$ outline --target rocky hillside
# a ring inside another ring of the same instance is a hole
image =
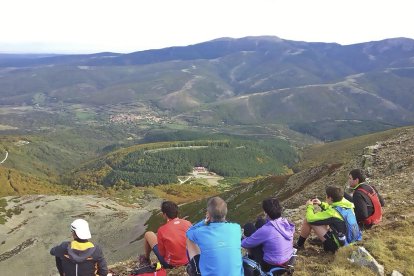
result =
[[[348,172],[353,168],[362,168],[369,174],[369,181],[375,185],[386,200],[385,214],[382,224],[364,233],[364,239],[357,244],[367,248],[380,264],[384,265],[386,274],[390,275],[393,270],[397,270],[406,275],[414,275],[414,254],[412,232],[414,221],[414,127],[393,130],[311,147],[302,152],[302,161],[294,167],[295,174],[288,176],[273,176],[247,184],[241,184],[233,190],[221,194],[229,203],[229,218],[242,224],[253,219],[261,212],[260,203],[263,198],[273,195],[279,197],[285,206],[284,215],[294,222],[298,231],[305,212],[304,204],[307,199],[316,197],[324,198],[324,188],[327,184],[345,186]],[[156,229],[160,223],[158,215],[150,216],[149,210],[159,207],[159,201],[155,200],[143,209],[138,209],[133,206],[124,206],[105,198],[93,196],[26,196],[5,198],[0,201],[0,270],[2,275],[22,275],[30,271],[38,275],[56,275],[52,258],[47,254],[50,247],[63,240],[69,239],[68,226],[75,216],[90,219],[95,241],[101,243],[115,275],[124,276],[136,265],[135,259],[141,248],[139,240],[145,229]],[[348,261],[352,248],[341,249],[336,255],[324,253],[318,245],[307,243],[305,250],[299,253],[295,275],[376,275],[370,270],[356,266]],[[181,213],[192,221],[196,221],[202,218],[205,211],[206,200],[199,200],[181,206]],[[183,268],[170,271],[169,275],[185,275]]]
[[[382,224],[364,233],[364,239],[357,244],[367,248],[380,264],[384,265],[386,274],[390,275],[393,270],[399,271],[405,275],[414,275],[414,254],[412,232],[414,221],[414,127],[389,131],[328,144],[308,149],[303,153],[304,159],[297,167],[298,172],[290,177],[271,177],[258,182],[242,186],[234,190],[220,195],[229,202],[229,214],[231,219],[243,223],[254,218],[261,213],[260,206],[261,199],[273,195],[282,199],[285,207],[284,215],[294,222],[299,230],[305,211],[304,204],[307,199],[317,197],[324,198],[324,189],[326,185],[336,185],[345,186],[348,173],[352,168],[363,168],[369,176],[369,182],[376,186],[386,201],[385,212]],[[375,275],[371,270],[351,264],[348,260],[352,247],[342,249],[335,255],[323,252],[319,246],[307,243],[305,250],[299,253],[295,275]],[[192,222],[201,219],[205,211],[205,199],[181,207],[183,215],[190,215]],[[115,275],[127,275],[127,271],[137,265],[133,259],[113,266]],[[182,268],[174,271],[170,271],[170,275],[185,275]],[[157,228],[157,222],[151,217],[150,227]],[[331,161],[336,159],[337,163]]]
[[[117,262],[134,256],[143,247],[139,240],[145,229],[144,224],[150,215],[150,210],[159,206],[160,200],[153,200],[142,209],[135,205],[125,206],[106,198],[95,196],[52,196],[34,195],[18,197],[6,197],[0,199],[0,274],[4,276],[27,275],[57,275],[53,257],[48,253],[51,247],[59,244],[63,241],[71,240],[70,223],[77,218],[84,218],[89,221],[92,235],[92,240],[102,245],[104,253],[109,263]]]

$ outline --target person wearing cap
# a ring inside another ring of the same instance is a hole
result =
[[[107,264],[101,248],[97,245],[89,241],[91,237],[88,222],[82,219],[77,219],[72,222],[71,227],[73,241],[66,241],[57,246],[53,247],[50,251],[51,255],[55,256],[56,260],[56,265],[60,275],[63,276],[92,276],[96,275],[103,276],[107,276],[108,272]]]

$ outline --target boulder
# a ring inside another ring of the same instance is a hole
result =
[[[370,253],[363,247],[358,247],[357,251],[353,251],[349,260],[353,263],[354,263],[361,266],[367,267],[376,273],[381,276],[385,275],[384,270],[384,266],[380,265]]]

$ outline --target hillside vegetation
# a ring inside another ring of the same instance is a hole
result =
[[[224,177],[245,177],[272,174],[281,174],[286,172],[288,166],[292,164],[297,157],[294,149],[286,141],[279,139],[257,141],[237,139],[233,138],[228,140],[165,142],[138,145],[109,154],[104,158],[89,163],[85,168],[75,171],[75,177],[72,182],[75,187],[84,187],[96,185],[112,186],[117,185],[127,185],[144,186],[150,184],[178,183],[178,176],[184,176],[192,171],[192,167],[202,166]]]
[[[261,205],[261,200],[270,196],[276,196],[281,200],[285,209],[283,214],[295,223],[298,232],[305,212],[304,204],[308,198],[324,198],[324,189],[326,185],[335,185],[344,186],[346,182],[348,173],[352,168],[360,167],[365,169],[370,178],[370,182],[374,183],[386,200],[386,205],[383,223],[371,230],[364,232],[364,240],[357,245],[365,246],[384,267],[388,275],[395,269],[406,275],[414,274],[414,251],[410,245],[414,240],[411,235],[411,230],[414,225],[414,204],[413,177],[412,173],[414,164],[413,155],[414,127],[393,130],[311,147],[305,150],[302,156],[302,161],[297,164],[297,172],[289,176],[272,176],[247,184],[239,185],[230,191],[218,194],[228,202],[229,212],[229,219],[243,224],[248,221],[253,221],[258,215],[262,214]],[[362,269],[349,263],[347,259],[350,255],[351,248],[343,248],[335,255],[321,251],[321,247],[307,244],[306,250],[299,253],[295,275],[374,275],[370,270]],[[189,220],[194,222],[203,218],[205,214],[206,199],[202,199],[180,207],[181,216],[189,216]],[[159,216],[153,215],[148,222],[149,229],[156,229],[162,222]]]

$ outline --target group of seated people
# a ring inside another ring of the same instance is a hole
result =
[[[305,242],[312,230],[321,241],[325,250],[334,252],[342,245],[338,233],[347,233],[348,221],[339,210],[351,210],[349,213],[362,229],[366,229],[380,222],[384,201],[375,189],[366,183],[361,171],[357,169],[351,171],[349,175],[349,183],[354,192],[352,196],[345,194],[342,188],[334,186],[326,186],[326,201],[323,202],[316,198],[306,201],[306,215],[301,227],[299,237],[294,244],[295,225],[282,216],[282,206],[277,198],[271,197],[262,201],[262,208],[266,217],[259,217],[255,223],[249,223],[245,224],[242,231],[240,224],[226,221],[227,209],[227,203],[220,197],[213,197],[208,200],[205,218],[193,225],[187,220],[178,218],[178,206],[174,202],[166,201],[161,204],[161,211],[166,223],[160,227],[156,233],[150,231],[145,233],[144,238],[145,253],[139,257],[140,265],[150,265],[150,253],[153,252],[163,267],[169,269],[181,266],[187,265],[187,271],[189,275],[244,275],[241,249],[245,248],[248,253],[248,257],[259,263],[263,271],[268,271],[276,267],[284,267],[291,257],[295,249],[303,249]],[[86,221],[77,219],[72,224],[72,233],[75,241],[63,243],[51,250],[51,254],[56,256],[56,263],[61,275],[92,275],[87,268],[86,260],[95,267],[98,275],[107,275],[108,270],[100,248],[89,242],[90,232]],[[84,274],[73,274],[74,264],[81,256],[84,258],[81,265],[76,264],[76,270],[89,271]],[[319,206],[321,210],[317,212],[314,206]]]

